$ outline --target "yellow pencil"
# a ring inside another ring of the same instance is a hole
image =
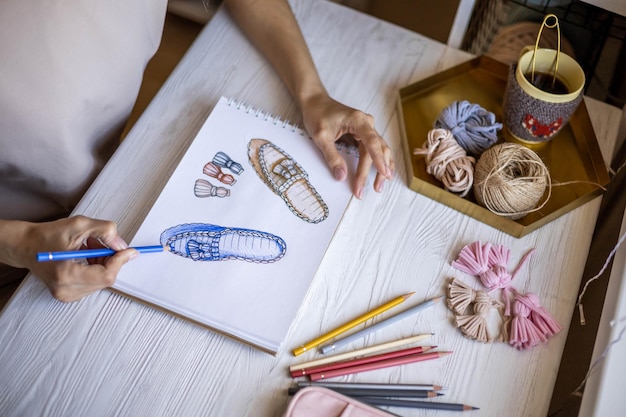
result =
[[[414,294],[412,291],[411,293],[400,296],[363,315],[316,339],[298,348],[293,351],[294,356],[297,356],[333,338],[342,333],[347,331],[377,315],[382,313],[400,304]]]

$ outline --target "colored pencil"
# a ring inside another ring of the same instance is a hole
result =
[[[318,359],[300,363],[300,364],[291,365],[289,369],[292,371],[311,367],[357,357],[362,356],[405,345],[420,341],[432,335],[430,334],[421,334],[385,343],[340,354]]]
[[[370,397],[393,398],[431,398],[441,396],[445,394],[434,391],[417,390],[411,391],[389,390],[349,389],[328,388],[344,395],[354,397]]]
[[[321,354],[327,354],[356,340],[358,340],[371,333],[393,324],[434,305],[438,303],[443,298],[442,296],[430,299],[424,302],[404,310],[392,316],[345,337],[323,346],[320,348]]]
[[[463,404],[439,402],[422,401],[418,400],[397,399],[374,397],[356,397],[354,398],[369,405],[382,406],[409,407],[412,408],[435,409],[440,410],[463,411],[478,410],[479,408]]]
[[[37,253],[37,262],[58,261],[75,259],[94,258],[114,255],[117,251],[107,248],[99,248],[97,249],[89,249],[73,251],[45,252]],[[168,251],[167,247],[159,245],[154,245],[152,246],[146,246],[134,247],[134,249],[141,253],[152,253]]]
[[[434,391],[439,391],[447,389],[441,385],[427,384],[405,384],[383,383],[369,383],[347,382],[342,382],[320,381],[315,382],[307,381],[298,381],[297,383],[298,387],[316,386],[329,388],[330,389],[336,388],[343,389],[370,389],[374,390],[378,389],[402,391],[413,391],[417,390]]]
[[[388,352],[370,356],[362,357],[355,359],[340,361],[302,369],[291,371],[292,378],[294,378],[311,374],[360,365],[364,364],[377,362],[393,358],[407,356],[420,353],[436,348],[436,346],[418,346],[416,347]]]
[[[328,341],[337,336],[353,328],[375,316],[384,312],[402,303],[415,293],[413,292],[398,297],[372,310],[361,316],[356,318],[349,322],[337,328],[332,331],[313,340],[298,348],[293,351],[294,356],[297,356]]]
[[[436,359],[451,353],[452,352],[429,352],[384,360],[376,362],[333,370],[325,372],[313,373],[309,374],[311,381],[315,381],[319,380],[363,372],[395,366],[428,360]]]
[[[412,398],[416,399],[421,398],[432,398],[444,395],[444,394],[433,391],[419,390],[410,391],[388,390],[353,389],[328,388],[340,394],[356,398],[361,397],[399,398]],[[294,395],[302,388],[298,386],[288,388],[288,395]]]

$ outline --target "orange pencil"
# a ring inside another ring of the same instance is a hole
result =
[[[341,368],[324,372],[312,373],[308,376],[310,376],[311,381],[315,381],[351,374],[395,366],[422,361],[440,358],[453,352],[431,352],[429,353],[425,353],[417,354],[395,358],[349,367]]]

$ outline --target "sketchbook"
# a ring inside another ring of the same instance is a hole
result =
[[[122,269],[113,287],[116,291],[271,353],[277,353],[302,302],[326,250],[352,196],[349,181],[335,181],[321,153],[302,129],[262,111],[222,97],[212,111],[178,165],[131,242],[132,246],[163,244],[169,252],[140,255]],[[352,167],[356,166],[357,153],[345,147],[343,153]]]

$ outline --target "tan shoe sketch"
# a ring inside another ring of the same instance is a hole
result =
[[[262,139],[251,139],[248,145],[248,153],[249,161],[261,179],[273,192],[281,197],[293,213],[302,219],[310,223],[319,223],[328,217],[329,210],[326,204],[316,190],[310,183],[306,171],[290,156],[284,151],[269,141]]]

